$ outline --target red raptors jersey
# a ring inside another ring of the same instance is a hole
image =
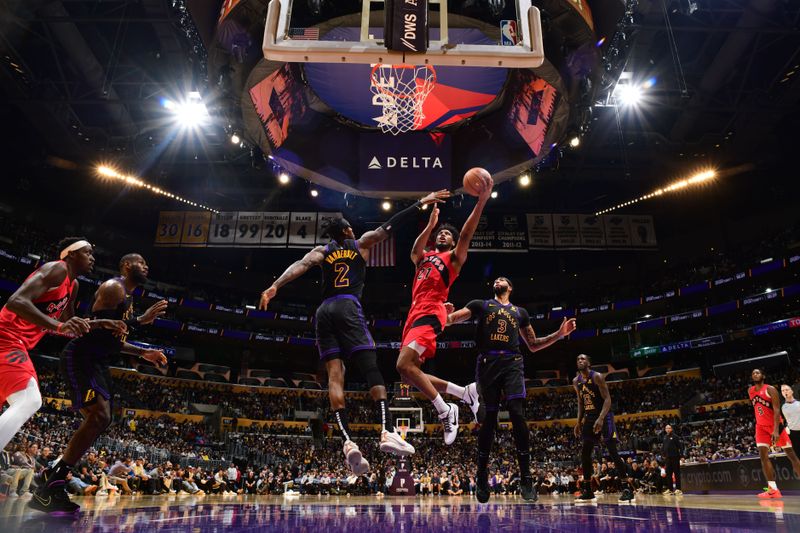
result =
[[[768,426],[772,428],[774,425],[774,412],[771,398],[767,390],[768,384],[763,384],[760,390],[756,391],[756,386],[751,386],[748,390],[750,399],[753,405],[757,426]]]
[[[444,303],[447,299],[450,287],[458,275],[453,265],[452,258],[452,251],[439,252],[431,251],[424,254],[417,267],[412,292],[412,306],[421,305],[428,303]]]
[[[9,342],[15,344],[22,344],[27,351],[31,350],[41,339],[45,334],[46,330],[21,318],[4,306],[0,311],[0,342]],[[43,313],[53,318],[58,318],[67,306],[72,293],[73,283],[67,275],[61,285],[48,291],[40,297],[32,300],[36,307]],[[34,275],[35,271],[27,277]]]

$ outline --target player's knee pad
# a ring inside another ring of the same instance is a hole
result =
[[[366,380],[369,387],[370,388],[377,386],[386,386],[383,377],[378,368],[376,352],[373,350],[362,350],[353,355],[353,358],[356,362],[362,375]]]

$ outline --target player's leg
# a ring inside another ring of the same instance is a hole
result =
[[[498,359],[495,364],[498,368],[500,378],[499,380],[505,393],[507,407],[509,412],[516,449],[518,463],[520,471],[520,490],[523,498],[527,501],[536,501],[539,497],[533,486],[533,481],[530,466],[530,451],[529,432],[524,412],[524,404],[527,394],[525,384],[523,359],[521,355],[516,355],[509,359]]]
[[[488,482],[488,467],[498,419],[500,393],[491,364],[487,365],[479,358],[477,362],[476,373],[476,379],[484,407],[484,418],[481,424],[478,437],[476,489],[476,496],[479,502],[483,503],[488,501],[490,493]]]
[[[594,432],[594,424],[595,420],[591,417],[585,417],[582,424],[581,431],[582,446],[581,449],[581,465],[583,473],[583,480],[581,484],[581,493],[574,503],[589,503],[596,502],[597,500],[592,490],[592,476],[593,472],[592,465],[592,455],[596,442],[597,437]]]
[[[426,373],[427,378],[439,393],[445,393],[456,397],[467,405],[473,413],[475,422],[480,422],[479,415],[480,402],[476,383],[471,383],[463,387],[456,384]]]
[[[775,470],[769,457],[769,452],[772,441],[772,428],[763,426],[756,425],[756,435],[755,439],[758,450],[762,468],[767,484],[767,490],[759,494],[759,498],[780,498],[781,494],[777,487]]]
[[[790,461],[793,469],[796,475],[800,477],[800,462],[793,448],[793,443],[788,432],[785,428],[781,433],[781,434],[777,445],[782,448],[787,457]]]
[[[606,445],[609,455],[614,463],[619,475],[622,491],[619,501],[623,503],[633,503],[635,499],[633,488],[632,479],[630,476],[630,471],[625,461],[619,455],[617,448],[617,441],[616,436],[613,436],[606,440]],[[670,484],[670,479],[666,481]]]
[[[396,368],[403,381],[414,386],[428,398],[433,404],[443,425],[445,443],[449,445],[454,442],[458,431],[458,405],[445,402],[428,377],[421,369],[422,361],[420,356],[430,349],[412,340],[410,344],[402,347],[397,361]]]
[[[369,464],[363,456],[359,448],[351,439],[344,397],[344,378],[345,372],[342,360],[337,356],[326,360],[325,365],[328,376],[329,401],[334,415],[334,419],[342,436],[344,453],[348,467],[359,476],[369,470]]]
[[[8,395],[3,403],[7,402],[9,406],[0,417],[0,450],[4,449],[24,424],[41,408],[42,400],[37,381],[34,377],[27,375],[28,379],[18,384],[10,385],[5,389],[11,393],[3,392]],[[7,375],[0,375],[0,380],[7,379]]]

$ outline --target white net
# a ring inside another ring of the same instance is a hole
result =
[[[435,86],[436,80],[435,68],[429,65],[423,66],[378,64],[373,67],[370,78],[370,88],[373,95],[372,104],[381,107],[382,115],[375,118],[382,132],[396,135],[418,129],[424,121],[423,106],[425,100]]]

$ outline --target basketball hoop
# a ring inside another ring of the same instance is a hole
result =
[[[382,116],[375,118],[382,132],[396,135],[418,129],[421,125],[425,117],[422,110],[424,102],[435,86],[436,80],[436,72],[432,65],[417,66],[405,64],[375,64],[370,75],[370,89],[373,95],[372,104],[382,106]]]

